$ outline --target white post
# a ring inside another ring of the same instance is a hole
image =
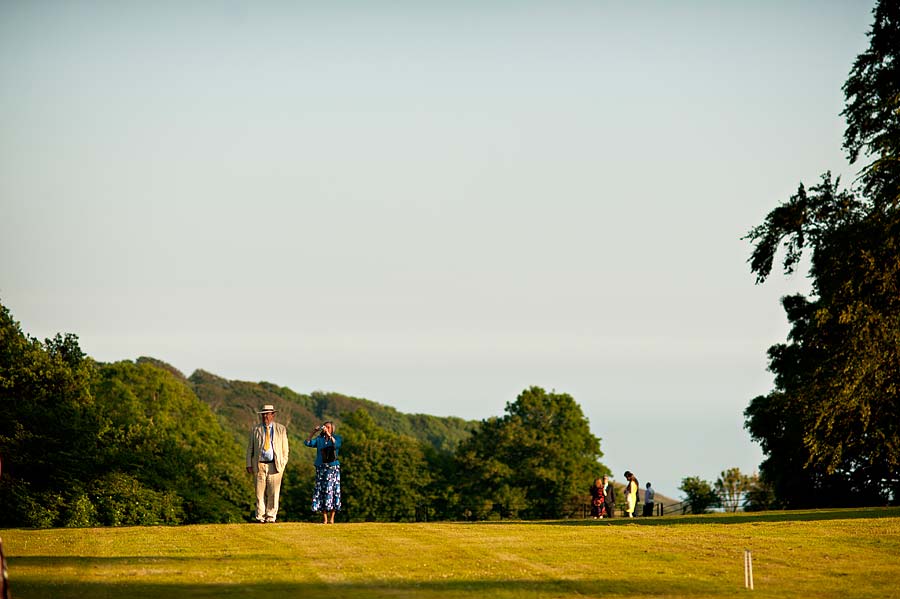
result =
[[[752,557],[752,552],[748,551],[748,558],[749,580],[749,587],[751,591],[754,590],[753,576]]]
[[[744,575],[745,581],[745,588],[749,588],[749,581],[748,558],[748,551],[749,550],[745,549],[743,556]]]

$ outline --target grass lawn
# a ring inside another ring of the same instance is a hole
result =
[[[0,530],[8,560],[13,599],[43,598],[252,597],[398,598],[415,597],[491,598],[638,597],[732,597],[751,592],[744,589],[743,550],[752,550],[756,597],[900,598],[900,508],[884,508],[655,518],[542,522],[384,524],[372,523],[326,525],[297,523],[84,529]]]

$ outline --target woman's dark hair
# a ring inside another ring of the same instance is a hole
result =
[[[631,481],[635,482],[636,488],[636,500],[639,501],[640,499],[640,484],[638,480],[631,471],[625,471],[624,475],[628,481],[630,482],[626,484],[626,488]]]

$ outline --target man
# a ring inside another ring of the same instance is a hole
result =
[[[273,405],[264,405],[258,413],[262,422],[251,429],[246,454],[246,464],[247,472],[255,475],[255,483],[257,502],[255,518],[257,522],[275,523],[277,515],[282,475],[289,456],[289,445],[285,426],[274,422],[276,411]]]
[[[650,481],[646,485],[645,497],[645,501],[643,511],[643,516],[653,516],[654,508],[654,503],[655,491],[652,489]]]
[[[605,502],[607,509],[607,516],[611,518],[614,514],[616,505],[615,496],[615,489],[613,483],[610,481],[608,476],[604,476],[602,481],[605,497]]]

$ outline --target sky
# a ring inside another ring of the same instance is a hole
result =
[[[686,475],[713,481],[727,467],[753,473],[764,456],[743,428],[743,411],[751,399],[772,389],[765,351],[789,332],[779,297],[810,290],[804,272],[756,284],[747,262],[752,246],[743,236],[802,183],[813,184],[829,169],[851,184],[857,171],[842,152],[844,84],[855,56],[866,48],[874,2],[850,0],[523,1],[261,2],[38,2],[7,0],[0,4],[0,299],[26,332],[42,340],[62,331],[77,334],[83,350],[100,362],[154,356],[189,374],[199,368],[229,379],[273,382],[303,393],[327,389],[412,412],[480,419],[501,415],[522,390],[534,385],[572,395],[583,410],[617,480],[627,468],[671,498]]]

